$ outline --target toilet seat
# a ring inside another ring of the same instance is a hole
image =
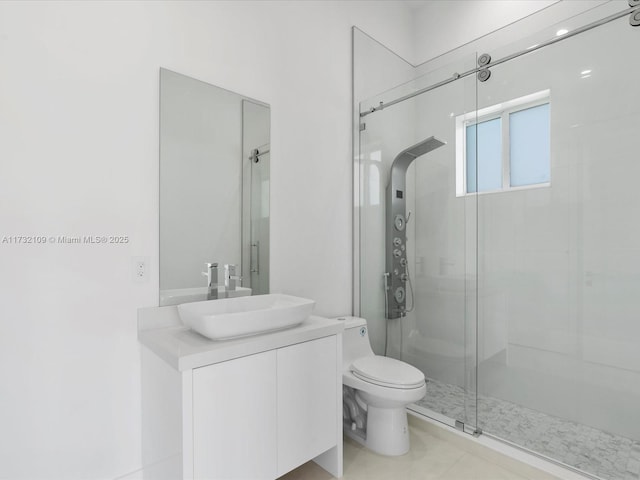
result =
[[[350,368],[353,375],[367,382],[385,387],[399,389],[412,389],[422,387],[425,383],[425,378],[423,373],[416,368],[404,362],[392,358],[375,355],[360,358],[354,361]]]

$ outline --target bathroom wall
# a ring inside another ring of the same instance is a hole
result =
[[[158,74],[161,66],[270,103],[272,110],[272,194],[271,247],[272,290],[315,298],[319,314],[336,315],[351,312],[351,177],[351,25],[358,25],[394,50],[411,58],[410,13],[395,2],[43,2],[0,2],[0,236],[23,235],[124,235],[130,240],[125,244],[0,244],[0,478],[113,478],[140,469],[139,352],[136,336],[136,308],[158,304]],[[148,256],[148,283],[133,282],[132,256]]]
[[[524,0],[514,1],[492,0],[431,0],[417,10],[413,18],[413,29],[415,37],[415,59],[417,63],[421,63],[468,43],[558,2],[560,0]]]

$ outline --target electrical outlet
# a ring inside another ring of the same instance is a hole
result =
[[[145,283],[149,281],[149,257],[132,257],[132,267],[133,281],[137,283]]]

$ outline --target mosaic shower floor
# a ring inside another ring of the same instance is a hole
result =
[[[607,480],[640,480],[640,442],[546,414],[497,398],[480,395],[478,405],[479,424],[489,433]],[[455,419],[464,419],[464,388],[428,379],[427,396],[416,404]]]

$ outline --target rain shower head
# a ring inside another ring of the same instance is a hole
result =
[[[446,143],[432,136],[404,150],[396,156],[392,165],[392,171],[398,169],[406,171],[411,162],[416,158],[421,156],[446,144]]]
[[[405,187],[406,173],[411,163],[417,158],[442,146],[447,144],[433,136],[432,136],[404,150],[397,155],[392,164],[391,169],[388,188],[391,194],[401,201],[403,198],[403,192]]]
[[[435,149],[446,144],[447,143],[438,139],[434,136],[432,136],[419,143],[410,147],[401,153],[401,155],[404,154],[413,155],[414,157],[418,157]]]
[[[408,219],[406,215],[406,197],[405,190],[407,169],[413,160],[446,144],[432,136],[404,150],[397,155],[392,164],[389,183],[387,187],[386,214],[386,248],[385,303],[386,317],[390,319],[398,318],[406,314],[406,282],[410,281],[406,248],[407,238],[405,228]]]

